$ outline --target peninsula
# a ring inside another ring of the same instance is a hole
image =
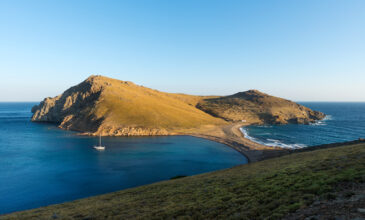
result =
[[[53,98],[46,98],[39,104],[32,108],[33,115],[31,120],[35,122],[45,122],[56,123],[60,128],[77,131],[85,135],[122,136],[180,135],[191,135],[206,138],[227,144],[249,157],[251,161],[261,160],[263,155],[261,151],[268,148],[245,139],[239,130],[241,126],[252,124],[282,124],[295,123],[308,124],[324,118],[324,114],[288,100],[268,95],[256,90],[241,92],[228,96],[198,96],[163,92],[137,85],[131,82],[117,80],[102,76],[92,75],[81,83],[68,89],[62,94]],[[252,150],[261,152],[254,155]],[[271,148],[270,155],[274,152]]]

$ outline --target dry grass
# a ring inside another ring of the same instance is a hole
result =
[[[237,93],[233,95],[215,98],[211,98],[205,99],[199,102],[198,107],[204,111],[221,118],[231,121],[239,121],[244,120],[250,123],[280,124],[293,123],[307,123],[324,118],[324,113],[317,112],[291,101],[269,95],[256,90],[249,90],[249,91]]]
[[[196,108],[196,104],[204,97],[179,94],[166,93],[133,84],[135,83],[122,81],[101,76],[95,76],[88,79],[94,87],[101,88],[100,96],[90,112],[96,118],[103,118],[102,125],[106,126],[127,127],[162,128],[171,131],[188,128],[194,128],[209,124],[216,125],[227,124],[224,120],[216,118]]]

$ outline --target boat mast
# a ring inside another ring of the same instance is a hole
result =
[[[99,134],[99,146],[101,146],[101,134]]]

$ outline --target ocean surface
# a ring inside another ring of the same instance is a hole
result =
[[[361,103],[319,102],[302,102],[301,104],[315,110],[321,111],[327,115],[325,119],[316,123],[309,125],[285,125],[263,126],[249,126],[241,129],[248,138],[256,142],[271,146],[276,146],[288,148],[300,148],[309,146],[354,140],[360,138],[365,138],[365,103]]]
[[[103,138],[103,144],[108,148],[102,152],[94,150],[92,146],[98,143],[98,138],[75,135],[73,132],[61,130],[50,124],[30,122],[31,113],[30,109],[35,103],[0,103],[0,214],[43,206],[101,194],[169,179],[178,175],[192,175],[232,167],[236,165],[247,163],[247,159],[236,151],[222,144],[203,139],[186,136],[127,138],[107,137]]]

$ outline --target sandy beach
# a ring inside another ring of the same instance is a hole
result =
[[[277,147],[272,147],[260,144],[252,141],[244,137],[243,133],[241,132],[240,128],[249,125],[248,123],[234,123],[229,125],[221,126],[206,126],[199,129],[183,133],[183,135],[189,135],[197,137],[203,138],[222,143],[236,150],[245,156],[246,156],[249,162],[255,162],[266,159],[284,155],[289,153],[291,150],[286,149]]]

